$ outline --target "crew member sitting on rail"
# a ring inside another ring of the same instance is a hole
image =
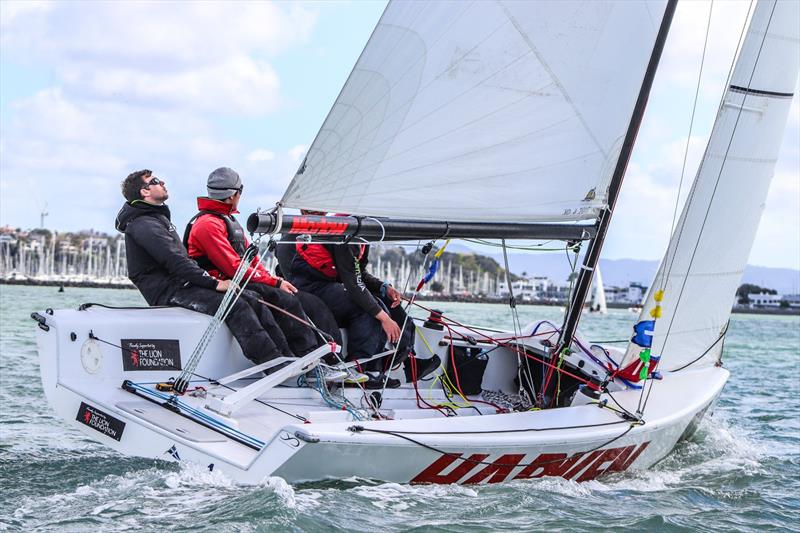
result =
[[[197,202],[199,211],[189,222],[184,233],[184,242],[190,257],[213,276],[220,279],[232,279],[249,244],[243,228],[234,217],[243,193],[243,185],[238,173],[226,166],[215,170],[209,175],[207,183],[208,197],[198,197]],[[261,305],[261,312],[274,317],[275,331],[269,330],[271,335],[284,335],[294,353],[303,356],[326,341],[305,323],[310,320],[340,346],[341,336],[332,314],[319,299],[309,294],[301,294],[289,281],[272,276],[259,261],[255,259],[242,279],[250,279],[247,288],[258,294]],[[326,379],[333,380],[333,375],[346,376],[341,372],[335,373],[325,368]],[[366,376],[356,376],[362,381],[366,380]],[[352,380],[354,376],[347,376],[346,381]]]
[[[139,290],[149,305],[168,305],[177,306],[214,316],[231,282],[214,278],[190,259],[170,219],[170,211],[165,202],[169,196],[165,181],[155,177],[150,170],[140,170],[127,176],[121,185],[123,195],[127,200],[117,215],[115,228],[125,234],[126,256],[129,277]],[[243,290],[225,321],[246,357],[256,364],[264,363],[277,357],[293,355],[282,335],[274,339],[268,334],[263,321],[267,317],[256,313],[256,294]]]
[[[386,378],[387,365],[397,365],[406,360],[414,344],[414,326],[401,307],[402,296],[392,285],[377,278],[367,271],[369,246],[364,244],[351,244],[347,245],[296,243],[296,255],[291,264],[292,281],[301,289],[319,296],[333,312],[339,325],[347,330],[347,346],[348,360],[366,359],[385,350],[386,341],[399,344],[395,358],[389,356],[366,364],[370,378],[364,388],[382,388],[385,380],[388,388],[400,386],[398,379]],[[421,368],[418,377],[422,377],[435,369],[434,364],[432,368]],[[302,214],[321,215],[326,213],[303,210]],[[399,324],[406,324],[403,333]]]

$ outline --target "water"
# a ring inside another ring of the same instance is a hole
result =
[[[40,384],[31,311],[75,306],[90,301],[120,305],[143,304],[136,291],[68,288],[63,294],[50,287],[0,287],[0,530],[73,531],[170,530],[181,531],[434,531],[565,530],[590,529],[615,531],[774,530],[800,531],[800,400],[797,368],[800,361],[800,317],[733,315],[723,358],[732,375],[713,418],[704,421],[697,435],[652,469],[580,484],[560,479],[527,480],[492,486],[410,486],[356,479],[291,487],[279,478],[268,478],[256,487],[237,487],[221,475],[190,466],[123,457],[66,427],[47,406]],[[426,305],[444,310],[465,323],[481,323],[510,328],[508,309],[497,305],[440,303]],[[581,328],[590,340],[624,339],[636,315],[613,309],[607,317],[585,316]],[[558,308],[520,307],[522,321],[561,317]]]

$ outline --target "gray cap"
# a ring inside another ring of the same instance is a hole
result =
[[[242,183],[238,173],[227,167],[222,167],[215,170],[209,175],[207,183],[208,196],[209,198],[222,200],[231,197],[242,187]]]

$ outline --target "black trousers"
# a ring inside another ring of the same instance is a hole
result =
[[[288,315],[271,308],[256,300],[255,305],[262,307],[266,311],[270,313],[281,330],[293,352],[302,357],[325,342],[314,330]],[[247,289],[256,293],[258,299],[263,300],[292,314],[304,320],[308,320],[312,314],[307,312],[301,298],[274,287],[258,283],[249,283]],[[331,312],[326,309],[315,310],[314,314],[320,314],[324,311]],[[325,331],[312,317],[310,321]]]
[[[338,325],[347,331],[348,341],[347,351],[349,360],[368,358],[384,350],[387,339],[379,321],[368,314],[350,298],[343,284],[333,281],[312,280],[302,276],[295,276],[293,283],[300,289],[314,294],[324,302],[333,314]],[[414,335],[413,323],[409,319],[402,333],[398,353],[398,359],[402,360],[410,349],[413,349]],[[405,320],[405,313],[400,306],[393,309],[389,307],[391,301],[374,294],[373,296],[398,324],[401,328]],[[383,370],[384,361],[379,360],[372,363],[367,370]]]
[[[324,301],[315,295],[305,291],[298,290],[296,296],[299,300],[303,309],[314,325],[328,335],[340,346],[343,344],[342,336],[334,315],[324,302]]]
[[[281,356],[291,357],[295,355],[291,350],[284,335],[266,306],[257,302],[258,295],[246,289],[234,305],[225,322],[240,346],[245,356],[255,364],[259,364]],[[213,316],[216,312],[225,294],[210,289],[189,286],[178,289],[166,303]]]
[[[293,283],[301,290],[311,293],[321,299],[331,311],[339,327],[346,329],[348,341],[347,350],[349,360],[367,358],[383,350],[386,340],[385,335],[380,324],[375,318],[370,316],[360,307],[351,300],[343,284],[331,281],[312,280],[302,276],[295,276]]]

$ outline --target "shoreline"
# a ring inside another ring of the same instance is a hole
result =
[[[83,288],[122,289],[133,290],[137,288],[131,283],[124,284],[92,281],[65,281],[30,279],[23,280],[13,279],[0,279],[0,285],[38,286]],[[499,304],[508,304],[508,300],[504,298],[455,295],[451,296],[437,296],[427,295],[416,299],[421,301],[432,302],[453,302]],[[800,308],[793,309],[780,308],[774,309],[764,308],[760,309],[740,308],[733,307],[732,313],[738,314],[771,315],[800,316]],[[517,301],[517,305],[531,305],[557,307],[563,307],[567,302],[537,301]],[[635,306],[625,303],[612,302],[607,304],[608,309],[628,309]]]

